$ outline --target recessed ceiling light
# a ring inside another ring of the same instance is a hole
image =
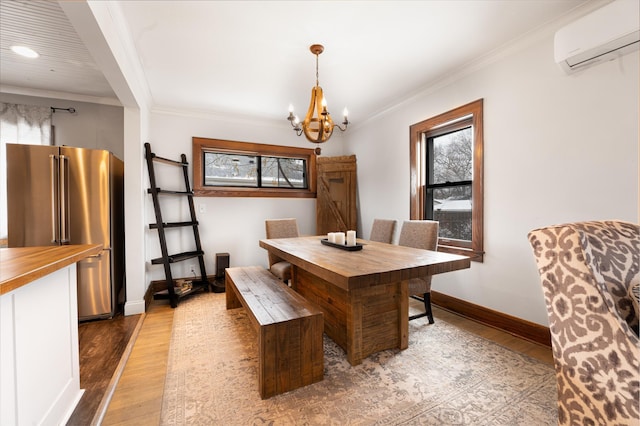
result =
[[[32,58],[36,58],[40,56],[37,52],[30,48],[25,46],[11,46],[10,49],[15,53],[25,57]]]

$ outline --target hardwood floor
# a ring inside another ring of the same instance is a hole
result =
[[[154,301],[147,313],[132,351],[102,421],[102,425],[159,425],[162,406],[162,400],[174,311],[166,301]],[[433,310],[435,321],[444,320],[456,326],[516,351],[526,354],[543,362],[553,365],[551,348],[525,340],[502,331],[470,320],[434,306]],[[411,301],[410,306],[421,308],[421,302]]]
[[[465,318],[455,313],[450,312],[433,305],[434,317],[437,325],[437,319],[445,320],[459,328],[492,341],[503,346],[532,357],[553,366],[553,355],[550,347],[537,343],[526,340],[503,331]]]
[[[107,425],[159,425],[162,406],[162,401],[171,333],[173,322],[174,309],[169,306],[168,301],[154,301],[147,312],[145,319],[132,352],[108,408],[102,424]]]
[[[104,408],[106,402],[104,398],[116,384],[118,369],[122,367],[120,363],[126,361],[126,352],[131,349],[129,345],[142,322],[142,315],[124,316],[120,314],[111,319],[81,323],[78,325],[79,344],[80,374],[80,385],[85,391],[68,422],[68,425],[91,425],[95,415]]]

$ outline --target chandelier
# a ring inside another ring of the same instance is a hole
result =
[[[303,133],[310,142],[318,144],[326,142],[331,136],[335,127],[342,131],[346,130],[349,123],[348,118],[348,112],[346,108],[344,109],[342,127],[338,124],[335,124],[327,108],[326,100],[323,95],[323,91],[318,82],[318,56],[323,52],[324,48],[321,44],[315,44],[310,46],[310,50],[316,57],[316,85],[312,88],[309,108],[303,121],[301,123],[298,117],[294,115],[292,105],[289,106],[289,114],[288,119],[297,135],[299,136]],[[320,154],[319,146],[316,150],[316,154]]]

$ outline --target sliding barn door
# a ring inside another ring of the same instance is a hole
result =
[[[321,235],[331,232],[353,230],[357,230],[356,182],[356,156],[328,157],[317,157],[317,177],[317,234]]]

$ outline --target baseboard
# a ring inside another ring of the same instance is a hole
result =
[[[432,304],[467,318],[498,329],[524,339],[550,347],[551,347],[551,337],[549,328],[544,326],[515,317],[458,299],[432,290],[431,295],[431,300]]]
[[[137,301],[129,301],[125,302],[124,309],[124,315],[128,316],[131,315],[141,314],[145,312],[146,310],[145,300],[139,300]]]

